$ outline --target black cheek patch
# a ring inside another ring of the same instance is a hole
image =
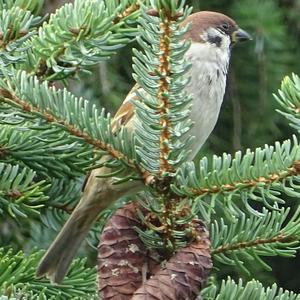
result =
[[[220,47],[221,46],[222,38],[219,36],[208,35],[208,42],[211,42],[209,43],[214,44],[218,47]]]

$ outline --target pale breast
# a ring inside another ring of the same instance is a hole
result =
[[[181,137],[181,141],[183,142],[187,139],[187,135],[191,135],[195,137],[194,141],[192,144],[191,153],[187,158],[190,160],[194,158],[212,131],[216,124],[223,99],[225,91],[227,70],[229,61],[229,51],[225,53],[223,49],[198,43],[198,44],[193,43],[187,52],[185,57],[193,64],[187,75],[191,77],[190,83],[186,86],[187,93],[192,95],[194,100],[190,115],[194,125],[188,132]],[[131,118],[124,118],[121,109],[117,114],[113,124],[115,124],[117,120],[126,120],[125,124],[120,124],[134,128],[138,125],[139,121],[134,114]],[[133,99],[126,99],[131,103],[130,101],[135,101],[136,94],[132,93],[131,98]]]
[[[193,43],[186,54],[187,59],[193,64],[189,73],[191,77],[190,82],[186,88],[188,93],[192,95],[194,99],[191,114],[191,118],[195,124],[188,134],[195,136],[195,139],[192,148],[192,152],[189,158],[193,159],[209,136],[214,128],[218,118],[225,91],[226,83],[226,78],[230,55],[229,51],[225,51],[211,45],[197,44]]]

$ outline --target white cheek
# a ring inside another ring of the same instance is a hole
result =
[[[224,51],[230,51],[230,47],[231,41],[230,37],[228,35],[224,35],[222,40],[221,47]]]
[[[230,50],[230,46],[231,42],[230,38],[227,34],[223,33],[216,29],[212,27],[209,27],[204,33],[200,35],[200,38],[205,41],[209,41],[209,36],[218,37],[221,39],[221,43],[222,44],[218,45],[211,43],[211,46],[216,48],[217,49],[221,49],[225,52],[229,52]]]

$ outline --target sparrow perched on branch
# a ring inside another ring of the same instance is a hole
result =
[[[251,39],[250,35],[245,31],[239,28],[234,20],[220,13],[203,11],[190,15],[183,24],[192,23],[184,38],[191,40],[191,46],[184,56],[191,65],[189,73],[190,81],[186,87],[187,92],[193,96],[191,119],[195,123],[189,133],[195,137],[192,149],[191,159],[195,156],[212,131],[217,121],[225,90],[227,74],[232,46],[238,42]],[[109,172],[108,168],[104,167],[92,171],[85,186],[81,200],[42,259],[37,270],[37,277],[45,275],[53,282],[60,283],[66,274],[79,246],[84,239],[99,213],[119,198],[142,188],[143,183],[128,183],[113,185],[112,178],[99,178],[99,176]],[[112,127],[115,131],[122,126],[126,126],[130,131],[134,131],[135,118],[134,106],[131,102],[135,97],[135,87],[128,95],[116,114],[112,123]]]

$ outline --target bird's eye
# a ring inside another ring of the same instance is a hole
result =
[[[225,23],[221,24],[220,28],[225,32],[227,32],[229,29],[229,24],[228,23]]]

